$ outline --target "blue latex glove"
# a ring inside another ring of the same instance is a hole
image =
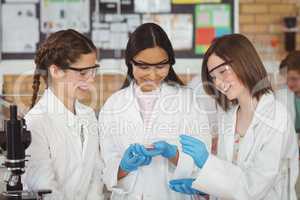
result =
[[[149,156],[145,156],[141,154],[136,150],[139,149],[141,145],[139,144],[133,144],[129,146],[125,152],[122,159],[120,163],[120,168],[124,171],[128,173],[134,171],[135,169],[136,171],[138,167],[145,165],[149,165],[151,162],[152,158]]]
[[[175,157],[177,152],[177,147],[176,145],[172,145],[164,141],[160,141],[153,143],[153,145],[155,149],[158,153],[164,157],[169,159],[170,158]]]
[[[178,179],[174,180],[171,180],[169,183],[169,188],[177,192],[190,195],[206,195],[205,193],[201,192],[198,190],[194,189],[191,187],[193,182],[196,179]]]
[[[205,163],[207,159],[209,154],[206,148],[206,145],[201,141],[193,137],[185,135],[180,135],[180,143],[182,144],[182,148],[183,152],[191,156],[193,159],[196,165],[200,168],[202,168]]]

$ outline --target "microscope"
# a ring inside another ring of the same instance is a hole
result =
[[[31,135],[30,131],[26,130],[25,120],[22,118],[18,120],[17,109],[17,105],[10,105],[10,116],[9,120],[5,120],[4,125],[4,131],[0,131],[0,147],[6,151],[6,159],[4,165],[9,171],[9,175],[6,181],[6,191],[0,194],[0,200],[43,200],[43,195],[51,193],[51,190],[28,191],[24,191],[21,179],[21,175],[25,173],[25,160],[26,162],[25,149],[31,144]]]

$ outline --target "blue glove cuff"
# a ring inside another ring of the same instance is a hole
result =
[[[177,152],[177,146],[175,145],[169,145],[168,149],[169,150],[165,152],[161,154],[163,155],[161,156],[165,156],[164,157],[169,159],[170,158],[175,157]]]
[[[195,165],[198,165],[199,168],[203,168],[203,167],[206,162],[208,158],[209,154],[207,151],[204,151],[202,154],[202,159],[200,159],[198,160],[198,164]]]
[[[121,162],[119,166],[124,172],[129,173],[132,171],[136,170],[126,164],[122,159]]]

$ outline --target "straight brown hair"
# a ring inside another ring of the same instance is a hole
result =
[[[262,95],[269,93],[273,91],[271,85],[270,80],[268,79],[266,70],[257,52],[252,44],[246,37],[241,34],[230,34],[215,39],[209,48],[206,52],[203,59],[202,68],[202,79],[205,92],[214,97],[219,105],[226,111],[229,109],[230,105],[234,105],[238,103],[237,100],[230,101],[227,97],[215,88],[213,82],[210,77],[208,72],[207,63],[210,56],[214,54],[222,59],[226,62],[231,62],[230,65],[232,69],[241,82],[250,92],[252,96],[259,100]]]

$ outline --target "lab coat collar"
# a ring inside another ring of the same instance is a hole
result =
[[[248,159],[250,154],[254,148],[256,140],[257,140],[259,134],[265,134],[260,132],[255,131],[255,130],[259,123],[265,123],[265,125],[270,126],[274,126],[274,125],[276,121],[276,117],[273,112],[274,110],[273,106],[275,106],[275,99],[273,94],[264,94],[260,99],[255,110],[253,118],[249,127],[246,134],[241,142],[242,146],[241,146],[239,155],[238,162],[246,162]]]
[[[174,92],[174,88],[177,88],[172,86],[171,86],[167,83],[166,82],[162,82],[160,88],[154,91],[160,92],[158,93],[163,94],[165,95],[166,93],[166,95],[172,92]],[[134,81],[133,80],[130,84],[129,89],[130,87],[130,94],[134,95],[135,93],[135,88],[137,87],[136,84],[138,84]]]
[[[243,145],[244,148],[240,148],[240,150],[238,158],[238,162],[245,160],[248,156],[251,151],[251,150],[254,145],[256,136],[257,133],[254,131],[256,127],[259,123],[267,123],[271,126],[273,125],[274,127],[275,120],[274,115],[272,112],[273,109],[272,106],[275,106],[275,99],[273,94],[264,94],[260,99],[255,110],[253,118],[242,141]],[[226,150],[226,156],[228,160],[232,161],[234,141],[234,136],[236,132],[236,127],[237,113],[239,106],[235,106],[230,110],[228,111],[231,116],[229,120],[225,119],[225,125],[224,124],[221,126],[225,126],[225,133],[224,138],[228,142],[225,142],[227,152]],[[227,127],[226,129],[226,124],[231,122],[232,124],[230,131],[231,130],[228,135],[228,131],[226,134]]]
[[[276,116],[274,112],[274,106],[275,108],[275,112],[277,111],[276,106],[277,106],[276,103],[275,98],[273,93],[269,93],[271,94],[265,94],[262,96],[261,97],[257,105],[256,109],[254,113],[253,119],[251,125],[254,126],[258,124],[259,123],[266,123],[266,125],[271,126],[277,125],[275,124]]]
[[[134,110],[140,113],[140,107],[137,99],[139,94],[140,96],[142,92],[135,81],[132,81],[130,87],[130,95],[132,95],[133,103],[134,101],[134,106],[136,110]],[[157,95],[157,99],[158,98],[153,107],[153,110],[157,110],[157,106],[159,103],[160,98],[163,93],[165,89],[165,85],[163,82],[160,87],[156,90],[151,93]],[[150,122],[149,126],[151,126],[153,119],[156,118],[157,114],[157,112],[152,112],[150,120]],[[143,123],[143,120],[141,115],[142,114],[138,115],[138,120],[141,122],[139,123]]]
[[[175,84],[173,85],[172,83],[162,82],[160,87],[159,92],[160,97],[165,96],[172,95],[176,95],[180,91],[179,88],[183,87],[177,84]],[[130,85],[126,88],[125,87],[124,91],[126,95],[127,100],[133,100],[135,97],[135,81],[131,81]]]
[[[167,97],[167,99],[169,99],[173,97],[175,94],[176,96],[179,90],[178,87],[181,87],[177,85],[169,85],[168,83],[164,82],[162,82],[160,87],[158,91],[158,101],[156,101],[155,105],[153,109],[153,110],[157,110],[159,108],[157,107],[160,103],[161,98],[162,99],[167,100],[163,97]],[[135,81],[132,81],[129,87],[129,90],[127,90],[127,95],[129,98],[129,100],[133,100],[132,103],[133,101],[138,111],[139,109],[139,108],[137,100],[135,93],[135,86]],[[153,115],[154,119],[156,116],[154,113]]]
[[[148,95],[156,95],[160,94],[161,90],[161,87],[158,88],[152,91],[147,92],[143,92],[139,86],[134,82],[132,85],[133,85],[134,92],[137,96]]]
[[[76,115],[66,108],[62,101],[56,96],[50,88],[46,89],[39,103],[41,103],[42,107],[46,108],[46,111],[49,115],[51,117],[55,120],[59,120],[61,124],[61,122],[65,122],[70,128],[75,128],[80,122],[78,115],[79,116],[83,114],[86,114],[86,112],[77,100],[75,102],[75,107]]]
[[[271,94],[265,94],[261,96],[260,100],[259,100],[253,116],[253,118],[249,127],[249,128],[252,127],[252,128],[261,122],[270,123],[268,122],[274,123],[274,121],[275,119],[273,114],[269,112],[266,111],[271,110],[272,106],[276,106],[275,103],[275,98],[273,93]],[[237,113],[239,106],[235,106],[232,111],[234,121],[234,125],[236,125],[236,119]],[[274,124],[269,124],[272,125]]]
[[[153,122],[153,120],[157,118],[161,113],[161,103],[162,99],[166,100],[165,99],[166,96],[171,95],[169,99],[175,94],[177,94],[178,90],[175,86],[171,86],[167,83],[162,83],[160,89],[160,91],[158,95],[158,98],[153,108],[153,111],[151,115],[150,121],[148,126],[152,128]],[[139,113],[140,111],[139,105],[135,93],[135,88],[134,84],[136,84],[135,81],[132,81],[129,86],[124,92],[127,99],[123,100],[127,102],[129,101],[133,103],[133,106],[130,106],[130,110],[128,110],[128,113]],[[129,118],[137,123],[143,124],[143,121],[141,115],[130,115]],[[149,134],[142,134],[137,137],[136,135],[135,137],[135,141],[138,142],[146,140],[147,137],[149,137]],[[144,126],[143,131],[147,131]]]

